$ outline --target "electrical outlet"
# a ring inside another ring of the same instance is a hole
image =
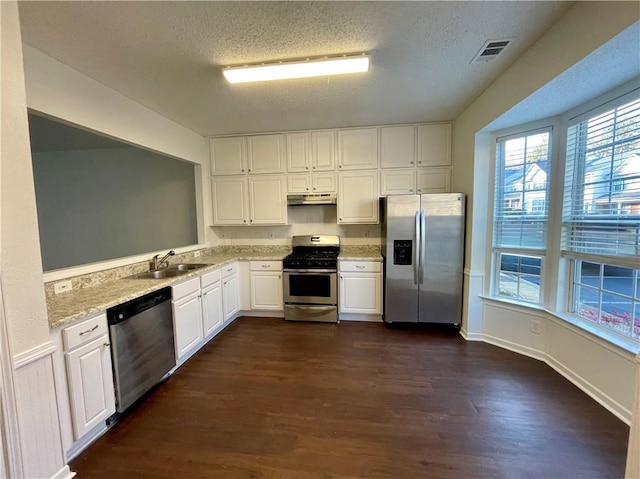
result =
[[[541,321],[537,320],[531,320],[530,323],[530,331],[535,334],[541,334]]]
[[[54,284],[54,292],[56,295],[65,292],[72,290],[72,284],[71,280],[64,280],[66,281],[62,281],[55,283]]]
[[[198,250],[194,252],[194,257],[200,257],[201,255],[201,250]]]

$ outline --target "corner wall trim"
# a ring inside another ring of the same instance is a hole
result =
[[[56,347],[54,343],[49,341],[38,346],[32,349],[14,356],[14,368],[17,370],[40,359],[55,353]]]

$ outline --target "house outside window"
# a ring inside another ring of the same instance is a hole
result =
[[[517,301],[537,304],[541,302],[541,290],[543,263],[546,252],[548,211],[549,177],[551,146],[551,127],[496,138],[495,187],[493,225],[493,295]]]
[[[626,96],[592,112],[573,119],[568,123],[563,219],[562,255],[571,262],[571,300],[568,311],[596,326],[634,340],[640,339],[640,102],[635,92],[635,100]]]

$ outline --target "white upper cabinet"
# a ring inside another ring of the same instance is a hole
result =
[[[309,133],[293,133],[286,135],[287,151],[287,171],[291,173],[302,173],[310,171],[311,156],[310,139]]]
[[[414,167],[415,161],[415,128],[412,124],[411,126],[397,126],[383,127],[380,129],[381,139],[381,153],[380,168],[410,168]]]
[[[443,166],[451,166],[451,133],[452,129],[451,124],[432,124],[428,125],[418,125],[418,167]]]
[[[415,170],[403,169],[397,170],[385,170],[381,171],[381,195],[384,196],[392,194],[411,194],[415,193]]]
[[[249,206],[250,214],[249,223],[253,225],[283,225],[287,224],[287,180],[285,176],[277,176],[265,175],[263,176],[251,177],[248,179],[249,191]]]
[[[363,128],[365,129],[343,130],[338,131],[338,168],[342,171],[347,170],[370,169],[378,168],[378,128]]]
[[[318,131],[311,133],[311,162],[313,171],[335,171],[335,131]]]
[[[312,193],[336,193],[336,173],[316,173],[312,175]]]
[[[290,174],[287,176],[288,190],[288,194],[301,194],[310,193],[312,188],[311,183],[311,174]]]
[[[246,177],[240,176],[231,177],[212,178],[212,189],[211,187],[213,223],[215,225],[243,225],[248,223],[247,184]]]
[[[231,137],[227,138],[218,138],[210,139],[210,170],[211,175],[234,175],[246,173],[246,146],[245,137]]]
[[[272,135],[260,135],[247,137],[248,163],[248,172],[251,174],[274,173],[281,173],[285,172],[285,164],[286,160],[285,149],[285,135],[281,134],[276,134]]]
[[[417,188],[416,192],[420,194],[433,193],[445,193],[450,192],[450,184],[451,168],[431,168],[427,169],[417,169]]]
[[[379,222],[379,200],[378,171],[359,171],[357,172],[347,172],[339,174],[337,210],[338,216],[338,223],[343,224],[352,224],[357,223],[374,224]]]

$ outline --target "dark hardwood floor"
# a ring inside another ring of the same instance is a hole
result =
[[[487,344],[463,341],[455,332],[388,329],[381,324],[344,322],[340,324],[292,323],[266,318],[239,318],[161,385],[150,396],[70,464],[80,478],[289,478],[294,479],[327,478],[452,478],[611,479],[623,477],[629,428],[545,364]]]

